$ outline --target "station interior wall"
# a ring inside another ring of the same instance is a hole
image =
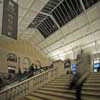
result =
[[[52,35],[47,39],[42,44],[46,42],[47,42],[47,45],[49,45],[49,40],[51,45],[53,41],[57,35],[58,43],[60,40],[63,41],[59,38],[63,37],[61,35],[61,30],[63,30],[64,36],[66,38],[61,38],[65,41],[61,44],[65,47],[59,48],[59,47],[50,53],[52,54],[52,52],[57,52],[57,50],[60,51],[64,49],[67,49],[63,52],[67,54],[65,58],[69,58],[74,59],[80,50],[82,49],[86,52],[92,53],[91,54],[92,56],[94,52],[99,52],[100,50],[100,1],[99,3],[95,5],[91,8],[89,8],[87,12],[87,17],[85,13],[83,13],[74,19],[63,27],[62,28],[62,29],[57,31],[56,33]],[[27,41],[23,40],[15,40],[7,38],[3,36],[0,36],[0,71],[3,72],[7,72],[7,65],[6,56],[7,54],[12,52],[23,59],[23,57],[29,57],[33,63],[37,64],[41,63],[43,66],[49,64],[49,60],[47,56],[43,53],[39,51],[36,47],[33,47],[31,43]],[[20,65],[22,68],[23,70],[23,60],[21,60]],[[53,47],[57,47],[57,42],[55,42],[54,44],[53,42]],[[92,67],[91,65],[91,69],[92,71]],[[89,17],[89,21],[88,19]],[[71,47],[73,48],[70,48]]]
[[[18,64],[18,61],[15,65],[16,65],[16,71],[20,65],[21,70],[24,70],[24,68],[28,68],[31,64],[32,63],[37,64],[35,65],[40,65],[41,63],[41,66],[44,66],[49,64],[49,60],[45,54],[44,54],[35,47],[35,45],[33,48],[32,43],[31,45],[28,41],[20,40],[15,40],[8,38],[4,37],[0,37],[0,72],[7,73],[8,71],[8,67],[7,56],[9,53],[13,53],[16,54],[17,57],[20,57],[20,64]],[[23,60],[25,59],[22,58],[27,57],[29,58],[31,63],[29,65],[29,62]],[[12,64],[14,65],[14,63]]]

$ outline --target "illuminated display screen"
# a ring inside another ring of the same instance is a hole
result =
[[[72,65],[71,69],[73,74],[76,74],[76,70],[77,66],[76,64],[72,64]]]
[[[99,68],[100,67],[100,63],[95,63],[94,66],[94,68]]]
[[[94,72],[97,72],[97,69],[94,69]]]
[[[77,68],[76,64],[72,64],[72,70],[76,70],[76,66]]]

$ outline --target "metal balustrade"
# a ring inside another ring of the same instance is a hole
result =
[[[57,74],[56,75],[57,71],[56,68],[53,68],[45,72],[43,72],[26,80],[24,80],[24,81],[19,83],[15,85],[10,87],[7,89],[0,91],[0,100],[16,100],[22,96],[28,95],[28,94],[37,89],[41,87],[42,86],[46,85],[50,80],[55,79]]]

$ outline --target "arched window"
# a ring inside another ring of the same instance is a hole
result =
[[[17,62],[17,56],[13,53],[9,53],[7,56],[7,61],[10,61]]]

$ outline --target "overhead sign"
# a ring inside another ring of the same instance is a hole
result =
[[[2,20],[3,18],[2,23],[2,34],[3,34],[14,39],[17,39],[18,23],[18,5],[15,1],[11,0],[4,0],[3,7],[3,16]]]

